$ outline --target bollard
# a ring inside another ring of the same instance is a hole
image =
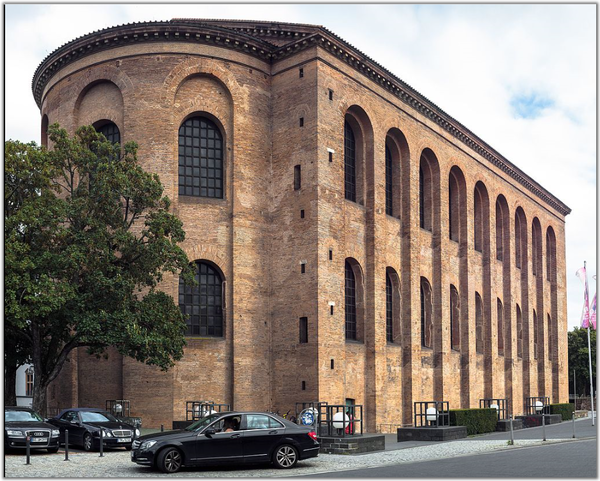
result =
[[[543,436],[543,441],[546,441],[546,437],[545,422],[545,415],[546,414],[542,413],[542,418]]]
[[[69,433],[68,429],[66,430],[65,431],[65,461],[69,461]]]
[[[161,424],[161,432],[164,432],[164,426],[165,425]]]
[[[31,439],[29,435],[27,435],[26,438],[26,465],[30,465],[30,439]]]
[[[575,438],[576,437],[575,432],[575,415],[573,411],[572,418],[573,432],[573,436],[571,437]]]
[[[104,430],[100,429],[100,453],[99,457],[103,457],[103,431]]]
[[[513,431],[513,416],[511,415],[509,416],[510,422],[510,440],[509,444],[512,445],[514,445]]]

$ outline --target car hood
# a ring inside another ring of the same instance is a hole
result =
[[[5,422],[5,429],[25,429],[29,430],[34,429],[45,429],[47,430],[56,429],[56,427],[50,424],[44,422],[38,421],[25,422],[23,421],[12,421],[10,422]]]
[[[121,422],[112,422],[109,421],[105,422],[86,422],[82,424],[95,427],[102,427],[107,428],[111,430],[118,430],[123,429],[135,431],[135,427],[129,424]]]

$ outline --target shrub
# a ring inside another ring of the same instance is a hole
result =
[[[493,432],[496,430],[498,419],[498,415],[496,409],[490,408],[484,408],[480,409],[464,409],[450,410],[450,426],[465,426],[467,429],[467,434],[470,435],[482,433]]]
[[[555,404],[549,404],[550,410],[550,414],[560,414],[563,421],[570,420],[572,419],[572,415],[574,411],[574,404],[570,403],[559,403]]]

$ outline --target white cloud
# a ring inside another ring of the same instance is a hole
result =
[[[591,274],[595,274],[596,254],[596,55],[596,4],[484,4],[440,5],[260,4],[124,4],[60,4],[20,5],[6,4],[5,9],[5,137],[23,140],[40,139],[39,114],[31,93],[31,79],[36,68],[46,55],[70,40],[98,29],[136,21],[167,20],[175,17],[230,18],[321,24],[387,68],[471,130],[573,209],[573,213],[567,217],[567,272],[569,325],[576,325],[581,311],[581,286],[573,274],[586,259]],[[533,119],[516,118],[510,103],[514,96],[534,93],[550,100],[551,104]]]

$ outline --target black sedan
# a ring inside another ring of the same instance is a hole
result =
[[[251,412],[224,412],[209,415],[192,424],[183,430],[165,432],[142,436],[139,440],[134,441],[131,457],[134,463],[155,467],[166,473],[175,473],[182,467],[202,466],[212,464],[218,464],[271,462],[279,468],[293,468],[299,460],[318,456],[320,446],[315,433],[311,428],[300,426],[271,413]]]
[[[59,448],[59,430],[55,427],[45,422],[36,412],[29,408],[25,407],[5,407],[4,446],[9,449],[26,449],[26,437],[29,436],[31,449],[46,449],[51,453],[56,453]]]
[[[70,408],[62,411],[55,417],[48,420],[49,423],[57,427],[60,431],[60,442],[65,443],[65,431],[68,430],[69,436],[69,445],[81,445],[85,451],[99,450],[101,433],[102,433],[105,448],[124,447],[130,451],[134,439],[140,436],[140,431],[132,425],[119,420],[108,412],[101,409],[91,408]]]

